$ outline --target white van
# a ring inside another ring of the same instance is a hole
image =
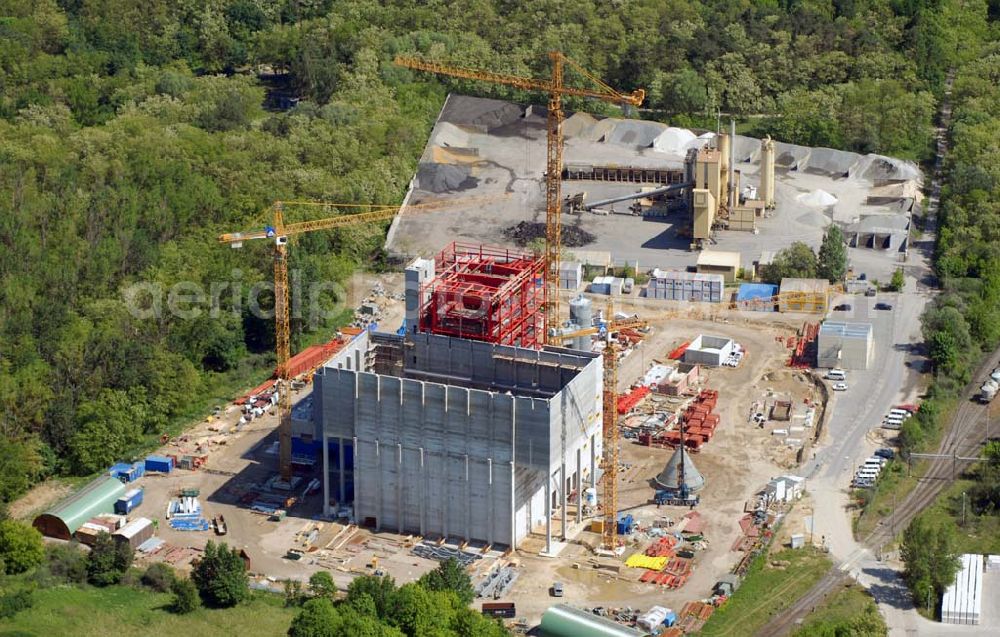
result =
[[[879,472],[871,468],[863,468],[856,472],[855,478],[865,478],[874,480],[878,476]]]
[[[884,419],[884,423],[890,427],[888,428],[900,428],[903,422],[904,421],[900,418],[892,416],[888,416]]]
[[[842,381],[846,380],[846,374],[844,370],[838,369],[832,369],[827,372],[826,377],[828,380]]]
[[[884,467],[887,462],[885,458],[874,456],[868,458],[864,460],[864,465],[869,466],[876,466],[880,468]]]
[[[912,415],[909,411],[898,409],[890,409],[888,413],[889,417],[896,417],[904,420],[912,416]]]

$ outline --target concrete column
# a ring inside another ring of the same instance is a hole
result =
[[[487,544],[493,545],[495,537],[494,531],[495,517],[495,497],[493,477],[493,462],[492,458],[487,458],[488,480],[488,515]]]
[[[577,446],[576,455],[576,478],[574,482],[577,494],[576,503],[576,521],[578,524],[582,523],[582,493],[583,489],[582,482],[582,448]]]
[[[323,513],[324,517],[330,517],[331,513],[329,503],[330,496],[329,491],[329,478],[330,480],[329,468],[328,439],[325,427],[322,427],[321,441],[322,447],[322,457],[321,461],[323,474],[322,478],[323,496]]]
[[[511,534],[509,543],[510,549],[516,549],[517,544],[516,539],[517,535],[516,520],[517,511],[516,510],[515,487],[515,461],[511,460],[510,465],[510,504],[509,508],[511,517],[510,524]],[[529,526],[530,524],[530,516],[527,516]]]
[[[561,531],[560,536],[562,541],[566,541],[567,537],[568,511],[568,494],[565,455],[564,455],[560,470],[561,512]]]
[[[359,509],[359,503],[362,503],[360,484],[356,478],[354,484],[354,510],[355,522],[358,522],[358,518],[360,518]],[[359,465],[359,452],[358,439],[356,436],[352,438],[352,453],[354,466],[356,469]]]
[[[403,500],[403,452],[401,443],[397,443],[397,488],[396,499],[397,521],[398,533],[402,536],[404,529]]]
[[[545,530],[546,540],[545,549],[546,553],[551,552],[552,531],[551,527],[552,513],[551,474],[546,471],[546,480],[544,492],[545,500]]]
[[[338,501],[341,506],[346,503],[346,465],[345,461],[346,457],[344,448],[346,439],[338,436],[338,447],[339,463],[338,467],[339,485],[339,499]],[[327,443],[324,438],[324,454],[328,453]],[[356,439],[355,441],[355,449],[356,447]]]
[[[442,450],[440,455],[441,459],[441,469],[439,482],[442,486],[442,522],[441,526],[443,536],[447,539],[449,532],[450,494],[450,483],[448,474],[449,468],[450,458],[446,450]]]
[[[383,493],[383,481],[381,455],[380,445],[378,439],[373,442],[375,446],[376,474],[376,521],[375,530],[381,530],[384,510],[383,505],[384,496]]]
[[[421,536],[426,536],[426,501],[427,497],[426,482],[427,478],[426,473],[424,453],[424,447],[419,448],[419,482],[420,486],[419,511],[419,518],[420,532]]]
[[[465,464],[464,500],[465,504],[465,541],[471,541],[471,510],[472,506],[469,467],[469,455],[466,453],[464,458]]]

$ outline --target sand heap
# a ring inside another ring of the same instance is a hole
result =
[[[839,201],[835,196],[821,189],[817,189],[811,192],[799,195],[798,200],[805,205],[817,207],[827,207],[835,204]]]

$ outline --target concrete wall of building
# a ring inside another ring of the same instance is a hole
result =
[[[315,412],[325,443],[353,444],[353,472],[343,479],[353,481],[355,519],[389,531],[448,536],[514,546],[533,528],[546,522],[549,511],[561,505],[582,480],[589,480],[600,452],[601,402],[601,358],[565,350],[539,352],[420,333],[406,346],[403,378],[337,365],[334,360],[315,377]],[[325,458],[327,501],[339,500],[341,473],[330,470],[339,459]]]

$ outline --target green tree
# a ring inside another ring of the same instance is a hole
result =
[[[77,424],[79,428],[70,443],[76,467],[82,472],[91,472],[104,469],[125,455],[127,451],[139,442],[145,425],[152,417],[143,391],[138,387],[127,392],[119,390],[103,390],[96,399],[80,406],[77,413]]]
[[[900,553],[905,565],[904,576],[917,604],[922,604],[932,595],[935,601],[953,581],[959,568],[958,556],[955,547],[955,533],[953,525],[949,520],[933,525],[922,515],[914,519],[904,532]]]
[[[34,528],[15,520],[8,519],[0,521],[0,560],[9,574],[17,574],[25,572],[40,564],[44,560],[45,553],[41,534]]]
[[[331,574],[326,571],[319,571],[310,576],[309,583],[309,587],[311,592],[314,597],[323,597],[333,599],[338,590]]]
[[[390,576],[361,576],[353,580],[348,586],[346,599],[347,603],[357,606],[362,605],[374,604],[375,614],[380,618],[386,616],[393,602],[396,589],[394,581]]]
[[[301,581],[288,579],[284,581],[284,585],[285,607],[294,607],[301,606],[306,599]]]
[[[889,286],[892,291],[901,291],[905,284],[905,280],[903,270],[902,268],[897,268],[894,272],[891,278]]]
[[[340,619],[340,614],[329,599],[323,598],[316,598],[308,601],[304,604],[301,611],[293,618],[288,633],[289,637],[340,637],[335,631]]]
[[[217,607],[229,607],[234,606],[246,600],[250,594],[247,575],[244,562],[237,549],[228,547],[225,543],[217,545],[210,540],[207,544],[203,555],[195,566],[191,577],[206,605]]]
[[[141,580],[142,584],[158,592],[165,592],[170,591],[177,577],[175,571],[168,565],[162,562],[156,562],[149,565],[142,575]]]
[[[102,532],[98,534],[87,558],[87,570],[88,580],[91,584],[102,587],[119,583],[126,572],[130,568],[133,558],[133,550],[127,543],[115,541],[110,534]]]
[[[450,558],[440,563],[438,567],[427,573],[418,580],[419,584],[431,591],[449,591],[454,593],[462,604],[467,605],[471,603],[476,596],[468,573],[457,560]]]
[[[824,278],[831,282],[842,281],[846,275],[847,267],[847,250],[844,235],[837,224],[831,224],[827,229],[822,240],[817,259],[817,274],[820,278]]]
[[[761,277],[765,282],[780,284],[782,278],[815,278],[817,273],[817,261],[815,253],[808,245],[802,242],[795,242],[788,247],[779,251],[775,256],[772,263],[766,265],[762,268]]]
[[[176,578],[171,584],[170,589],[172,593],[171,610],[176,613],[181,614],[186,614],[195,610],[199,605],[199,595],[198,590],[194,583],[189,578]]]

